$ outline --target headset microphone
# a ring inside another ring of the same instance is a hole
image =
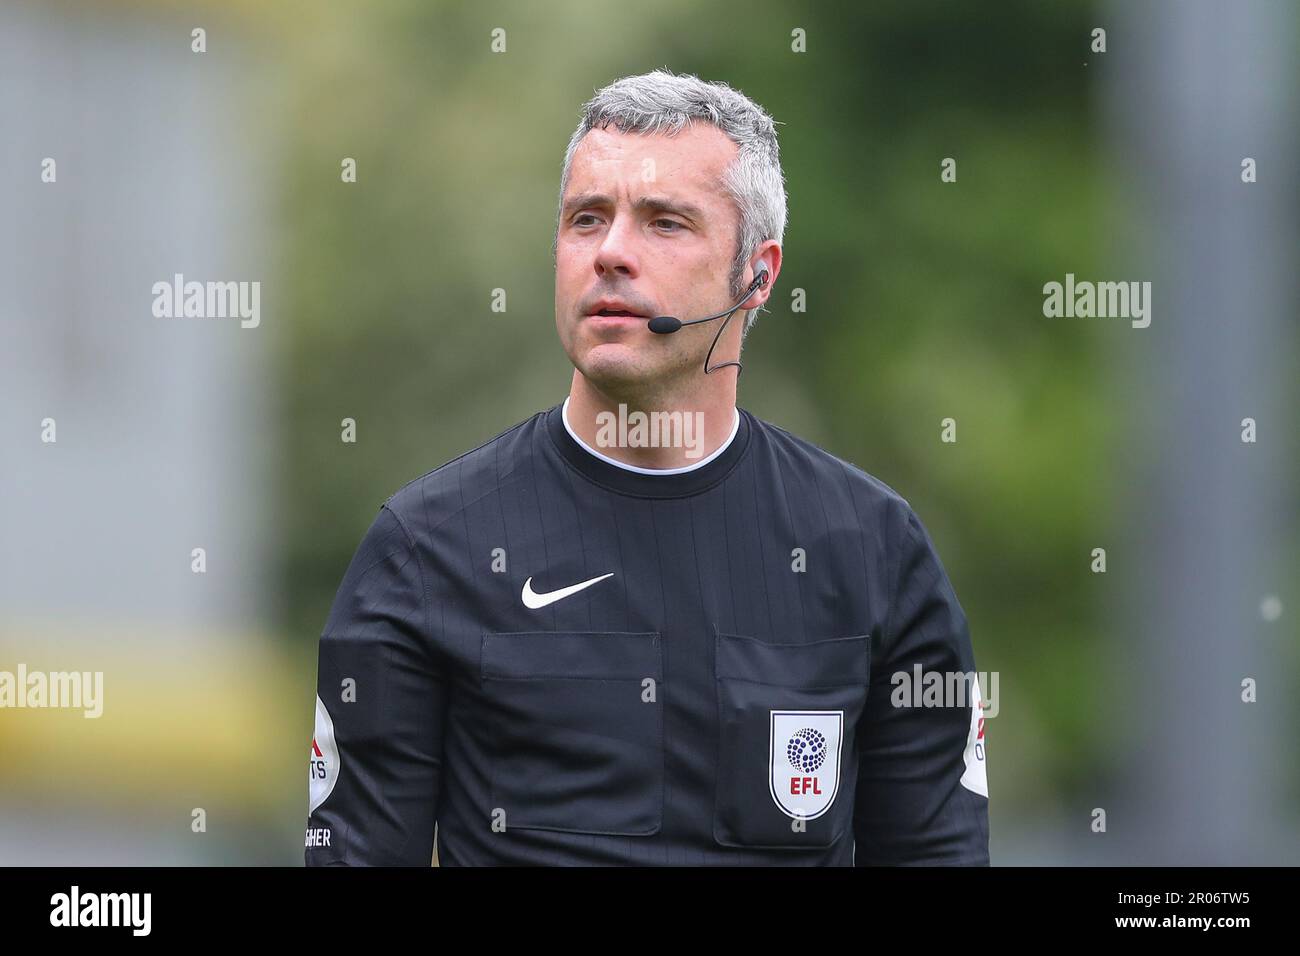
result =
[[[724,311],[702,318],[685,322],[673,316],[657,316],[650,319],[648,325],[649,330],[658,334],[671,334],[686,326],[712,321],[726,316],[705,358],[704,369],[706,374],[721,368],[734,365],[738,368],[738,377],[742,368],[741,363],[737,361],[727,362],[710,367],[708,363],[714,349],[730,318],[755,291],[766,284],[768,276],[767,268],[760,266],[757,275],[735,305]]]

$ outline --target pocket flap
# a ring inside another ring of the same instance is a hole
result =
[[[545,632],[535,631],[510,633],[483,633],[481,654],[481,677],[496,679],[603,679],[607,680],[651,678],[662,681],[659,632]]]
[[[767,684],[809,687],[866,684],[869,678],[870,666],[870,635],[830,639],[798,644],[772,644],[748,637],[718,632],[716,649],[716,676],[721,679],[735,679]]]

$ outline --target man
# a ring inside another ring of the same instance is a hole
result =
[[[735,406],[743,326],[726,324],[742,308],[750,325],[780,275],[786,199],[773,120],[755,104],[727,86],[660,71],[617,81],[590,100],[566,155],[555,246],[557,331],[575,369],[567,399],[402,488],[381,508],[344,577],[321,638],[306,863],[428,865],[436,847],[440,864],[987,864],[987,792],[977,686],[965,700],[924,707],[894,690],[915,674],[974,675],[967,623],[926,530],[903,498],[865,472]]]

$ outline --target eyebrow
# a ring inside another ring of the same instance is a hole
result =
[[[705,215],[701,208],[691,203],[660,196],[642,196],[633,203],[633,208],[639,211],[664,212],[672,212],[696,222],[701,221]],[[615,206],[615,200],[607,194],[593,193],[584,193],[575,196],[564,203],[563,214],[566,218],[577,209],[593,206]]]

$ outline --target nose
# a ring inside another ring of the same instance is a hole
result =
[[[596,253],[594,267],[598,276],[609,281],[619,279],[635,279],[639,274],[639,264],[635,249],[635,223],[627,216],[617,216],[608,228]]]

